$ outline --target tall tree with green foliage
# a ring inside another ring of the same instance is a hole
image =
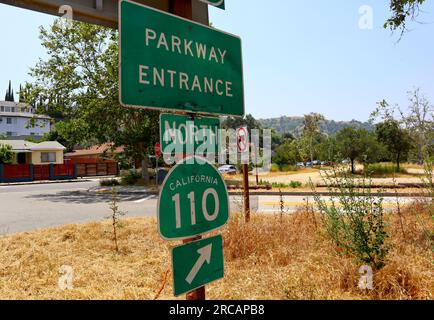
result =
[[[374,136],[364,129],[360,129],[354,128],[349,127],[342,130],[336,135],[337,147],[338,152],[342,157],[350,159],[351,163],[351,171],[354,175],[355,171],[355,161],[357,160],[363,162],[372,162],[372,158],[377,148],[377,143]]]
[[[310,114],[304,115],[303,128],[303,137],[307,140],[309,149],[310,157],[310,161],[314,161],[314,140],[321,134],[320,125],[321,121],[324,121],[325,119],[323,115],[316,113],[312,113]]]
[[[13,161],[13,153],[12,148],[10,145],[6,144],[0,144],[0,164],[11,164]]]
[[[397,171],[400,172],[400,163],[406,158],[411,147],[411,138],[408,132],[404,129],[400,127],[399,122],[392,120],[387,120],[383,122],[376,125],[376,129],[377,139],[386,146],[391,155],[395,160],[397,167]]]
[[[26,100],[37,108],[38,112],[50,115],[57,120],[55,127],[61,139],[66,140],[69,145],[79,144],[83,145],[100,144],[112,141],[114,147],[123,146],[128,157],[133,158],[137,162],[144,161],[143,169],[145,181],[147,178],[147,158],[148,148],[158,140],[159,130],[159,113],[155,111],[122,108],[118,99],[118,36],[117,31],[99,26],[74,21],[69,27],[57,20],[48,28],[40,27],[40,38],[43,46],[47,51],[48,58],[44,60],[40,59],[36,66],[32,68],[30,74],[34,79],[34,83],[27,83],[23,90],[26,92]]]
[[[284,143],[277,147],[275,151],[275,155],[273,158],[273,163],[275,163],[279,165],[285,165],[289,164],[294,165],[296,162],[301,161],[301,158],[299,150],[297,145],[297,141],[296,140],[292,140],[292,141],[288,139]]]
[[[415,147],[417,155],[417,160],[419,164],[423,164],[425,151],[431,154],[434,143],[433,137],[434,131],[434,107],[418,87],[408,93],[409,106],[406,110],[397,105],[392,107],[386,100],[384,100],[378,103],[375,111],[371,115],[372,120],[378,119],[398,121],[409,133],[412,139],[415,143]]]

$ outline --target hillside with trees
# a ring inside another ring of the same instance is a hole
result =
[[[283,116],[279,118],[262,119],[258,120],[261,125],[266,128],[274,129],[277,133],[281,134],[285,134],[289,133],[295,135],[299,135],[302,133],[304,125],[304,117],[293,117]],[[324,119],[319,123],[320,131],[327,135],[334,135],[338,132],[345,128],[364,129],[368,131],[374,131],[376,127],[369,122],[361,122],[356,120],[346,121],[337,121]]]

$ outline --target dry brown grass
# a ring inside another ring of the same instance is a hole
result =
[[[433,248],[428,235],[434,228],[426,207],[419,203],[404,210],[402,214],[404,233],[397,215],[387,217],[389,225],[391,251],[385,267],[374,275],[375,291],[365,292],[357,288],[359,264],[351,257],[340,254],[328,239],[321,226],[320,217],[301,212],[288,216],[255,216],[247,226],[239,215],[233,215],[229,224],[224,228],[226,277],[206,287],[209,299],[433,299],[434,288]],[[160,299],[172,299],[171,274],[167,277],[167,284],[162,287],[163,281],[170,266],[169,248],[178,243],[167,243],[159,238],[155,219],[124,219],[119,234],[120,255],[114,252],[109,222],[75,225],[8,236],[0,239],[0,299],[153,299],[161,289]],[[59,268],[63,265],[70,265],[75,269],[74,290],[63,291],[58,288]]]

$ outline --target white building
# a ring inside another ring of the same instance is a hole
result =
[[[15,139],[32,136],[39,137],[50,131],[51,118],[43,115],[36,115],[34,108],[24,103],[18,103],[10,101],[0,101],[0,135],[4,135],[11,139]]]

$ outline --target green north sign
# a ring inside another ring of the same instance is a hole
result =
[[[223,278],[224,274],[223,243],[222,235],[193,242],[173,248],[172,253],[173,280],[174,294],[177,296],[191,291],[216,280]]]
[[[133,2],[123,0],[119,2],[120,62],[120,101],[122,105],[129,107],[154,108],[164,110],[173,110],[206,114],[244,116],[243,76],[241,39],[237,37],[197,23]]]
[[[219,8],[224,10],[225,8],[225,1],[223,0],[199,0],[201,1],[208,4]]]
[[[166,155],[173,155],[182,154],[193,155],[193,154],[205,156],[214,155],[218,152],[218,147],[220,123],[220,118],[198,117],[193,118],[189,116],[170,114],[161,114],[160,119],[160,142],[162,153]]]
[[[167,240],[186,239],[215,230],[223,226],[227,223],[229,216],[229,199],[227,189],[224,180],[214,166],[202,158],[194,156],[186,158],[172,169],[166,177],[159,197],[158,210],[158,222],[160,235]]]

